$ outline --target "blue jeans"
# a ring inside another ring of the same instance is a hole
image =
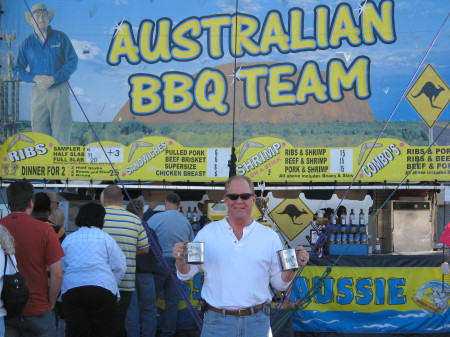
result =
[[[160,295],[162,289],[164,291],[164,295],[165,307],[161,328],[162,332],[161,337],[168,337],[175,336],[177,324],[177,318],[179,302],[181,298],[177,287],[175,283],[172,279],[169,271],[163,270],[161,273],[155,274],[155,284],[156,296]],[[165,258],[166,261],[170,268],[172,272],[175,272],[175,258]]]
[[[5,320],[5,337],[56,337],[55,315],[53,309],[40,315],[34,316],[28,316],[20,317],[20,316],[8,319]]]
[[[202,330],[201,337],[271,337],[272,335],[270,327],[270,317],[265,314],[264,311],[260,311],[250,316],[240,317],[228,315],[224,315],[208,310],[205,315]]]
[[[2,317],[4,316],[0,317],[0,336],[4,337],[3,336],[5,335],[5,330],[4,317]]]
[[[136,273],[136,288],[132,296],[128,310],[126,320],[126,328],[128,337],[154,337],[156,333],[157,323],[157,305],[156,301],[157,299],[155,290],[154,275],[151,273]]]
[[[134,291],[125,291],[119,290],[120,294],[120,299],[116,306],[118,308],[116,309],[115,328],[114,337],[127,337],[127,334],[125,326],[126,317],[128,309],[133,292]]]

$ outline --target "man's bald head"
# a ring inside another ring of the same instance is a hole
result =
[[[104,189],[103,194],[103,202],[104,206],[113,205],[121,205],[123,200],[123,195],[121,190],[118,186],[114,185],[109,185]]]

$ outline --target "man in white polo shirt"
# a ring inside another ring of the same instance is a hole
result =
[[[293,279],[295,274],[292,270],[282,271],[278,261],[277,252],[283,248],[279,237],[272,229],[258,223],[252,219],[251,214],[256,198],[252,181],[248,177],[238,176],[233,176],[226,182],[224,200],[228,210],[228,215],[225,219],[208,224],[196,235],[196,241],[205,243],[205,263],[200,265],[193,265],[187,264],[184,257],[185,251],[185,242],[176,243],[173,249],[173,256],[176,260],[177,274],[181,280],[187,280],[193,277],[198,271],[203,270],[205,279],[202,289],[202,297],[207,303],[207,310],[203,322],[202,337],[227,337],[231,336],[254,337],[271,336],[269,313],[265,310],[265,304],[271,301],[272,295],[269,289],[269,282],[276,290],[285,290]],[[308,261],[310,255],[301,247],[296,250],[298,264],[304,266]]]

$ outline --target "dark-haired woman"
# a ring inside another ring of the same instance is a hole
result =
[[[61,292],[62,292],[63,306],[66,319],[66,337],[114,336],[114,321],[117,299],[119,295],[118,284],[124,275],[126,268],[125,256],[113,238],[108,234],[102,231],[105,213],[103,206],[89,202],[81,207],[74,223],[80,228],[75,232],[67,236],[62,245],[65,255],[62,261],[64,274]]]

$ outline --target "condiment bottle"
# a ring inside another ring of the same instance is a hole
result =
[[[375,252],[373,253],[377,254],[381,254],[381,245],[380,238],[376,238],[375,247]]]

